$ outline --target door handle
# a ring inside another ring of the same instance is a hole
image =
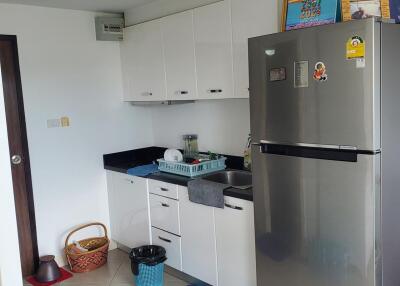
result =
[[[210,93],[221,93],[224,91],[221,89],[211,89],[207,91]]]
[[[243,208],[238,206],[235,206],[225,203],[225,206],[232,209],[239,210],[243,210]]]
[[[171,243],[172,243],[172,241],[168,239],[164,238],[160,236],[158,236],[159,239],[166,242]]]
[[[22,163],[22,157],[19,155],[14,155],[11,157],[11,161],[13,165],[18,165]]]

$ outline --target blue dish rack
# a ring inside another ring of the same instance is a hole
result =
[[[226,169],[226,165],[225,162],[227,158],[226,157],[222,157],[215,160],[205,161],[198,164],[189,164],[181,162],[176,162],[166,161],[163,159],[158,159],[159,166],[158,169],[163,172],[167,172],[188,177],[195,177],[209,173]]]

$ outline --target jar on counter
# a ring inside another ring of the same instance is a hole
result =
[[[185,159],[188,158],[193,158],[193,159],[197,158],[199,154],[198,145],[198,136],[194,134],[190,134],[186,135],[183,135],[184,145],[184,153],[183,155]]]

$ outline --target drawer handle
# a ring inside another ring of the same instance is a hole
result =
[[[144,92],[140,95],[145,96],[151,96],[154,94],[151,92]]]
[[[172,243],[172,241],[168,239],[164,238],[160,236],[158,236],[159,239],[168,243]]]
[[[165,207],[171,207],[169,205],[165,203],[161,203],[162,206]]]
[[[235,206],[225,203],[225,206],[232,209],[239,210],[243,210],[243,208],[238,206]]]
[[[134,181],[130,179],[125,179],[125,181],[130,182],[132,185],[134,182]]]
[[[211,89],[207,91],[210,93],[221,93],[224,91],[221,89]]]
[[[176,93],[181,95],[185,95],[189,94],[189,92],[185,90],[181,90],[183,91],[177,91]]]
[[[168,192],[169,190],[169,189],[161,187],[160,186],[160,190],[164,192]]]

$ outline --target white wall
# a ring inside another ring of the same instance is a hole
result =
[[[10,285],[17,286],[22,285],[18,238],[14,200],[12,179],[11,172],[10,157],[5,112],[2,81],[0,80],[0,191],[0,210],[1,224],[0,245],[0,285]],[[1,80],[1,70],[0,72],[0,78]]]
[[[190,104],[152,107],[152,117],[154,137],[154,142],[156,146],[177,147],[183,147],[182,134],[199,134],[199,149],[202,151],[210,151],[232,155],[243,156],[243,152],[250,132],[250,124],[249,99],[232,99],[226,100],[200,101]]]
[[[60,258],[66,233],[73,227],[86,222],[97,221],[108,223],[109,219],[106,186],[106,177],[102,163],[102,154],[152,145],[151,117],[145,108],[132,106],[122,102],[122,90],[119,43],[113,42],[99,42],[95,41],[94,13],[7,4],[0,4],[0,34],[15,34],[18,38],[19,51],[33,182],[39,249],[40,255],[55,254]],[[70,116],[72,127],[47,129],[46,119]]]
[[[125,22],[126,26],[129,26],[158,18],[187,10],[202,6],[220,1],[222,0],[161,0],[157,0],[151,2],[147,4],[141,5],[131,9],[125,10]]]

